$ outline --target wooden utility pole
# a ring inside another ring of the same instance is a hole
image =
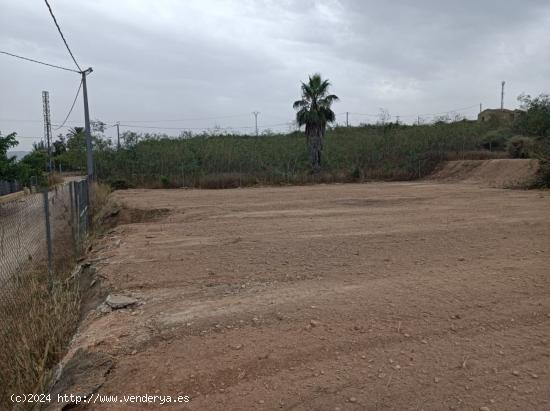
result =
[[[349,127],[349,112],[346,112],[346,127]]]

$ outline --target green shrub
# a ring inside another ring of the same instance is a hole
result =
[[[514,123],[514,127],[519,133],[531,136],[541,137],[546,139],[550,138],[550,95],[546,94],[541,94],[536,97],[522,94],[518,98],[522,105],[522,108],[526,110],[523,114],[517,117]]]
[[[531,157],[534,144],[533,140],[531,138],[522,136],[513,136],[507,143],[507,149],[508,153],[511,158],[527,158]]]
[[[256,137],[239,135],[203,135],[192,137],[172,138],[165,135],[142,135],[135,144],[119,149],[104,147],[96,150],[95,157],[96,172],[100,180],[112,181],[121,180],[134,187],[158,187],[167,183],[171,186],[225,188],[258,184],[305,184],[322,181],[409,180],[423,177],[430,173],[438,163],[449,158],[463,158],[465,153],[483,150],[483,138],[489,130],[489,125],[471,121],[430,125],[389,127],[373,125],[361,127],[338,127],[327,130],[321,163],[323,179],[315,179],[310,174],[311,168],[307,153],[305,137],[301,132]]]
[[[490,130],[483,136],[482,145],[483,148],[490,151],[504,151],[506,148],[507,139],[508,140],[514,135],[510,129],[498,129],[496,130]]]
[[[550,188],[550,158],[544,159],[539,160],[540,164],[537,174],[536,178],[535,187],[540,188]]]
[[[170,179],[166,176],[161,176],[160,180],[163,188],[169,188],[171,186]]]
[[[215,174],[209,174],[200,178],[199,183],[199,188],[212,189],[220,189],[235,188],[245,186],[251,186],[257,184],[258,181],[252,176],[250,176],[238,173],[217,173]]]
[[[116,179],[108,182],[112,190],[120,190],[127,189],[131,187],[129,183],[124,179]]]

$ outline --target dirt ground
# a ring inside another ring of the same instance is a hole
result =
[[[100,308],[88,313],[70,350],[106,354],[113,363],[97,393],[101,395],[190,395],[190,402],[176,406],[107,404],[85,405],[81,409],[298,410],[550,410],[550,192],[482,188],[477,185],[424,183],[381,183],[222,190],[131,190],[115,192],[114,198],[132,210],[133,223],[119,225],[95,247],[92,259],[104,286],[115,292],[139,299],[134,307],[110,311]]]

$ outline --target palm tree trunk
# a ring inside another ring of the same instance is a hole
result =
[[[321,171],[321,164],[322,142],[322,130],[320,127],[315,126],[309,127],[306,131],[306,137],[307,135],[309,154],[313,173],[317,173]]]

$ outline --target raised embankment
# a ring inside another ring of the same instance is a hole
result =
[[[445,163],[428,178],[430,180],[435,180],[443,182],[455,182],[477,184],[485,186],[504,188],[512,188],[527,187],[532,184],[539,166],[538,161],[533,159],[493,159],[489,160],[465,160],[449,161]]]

